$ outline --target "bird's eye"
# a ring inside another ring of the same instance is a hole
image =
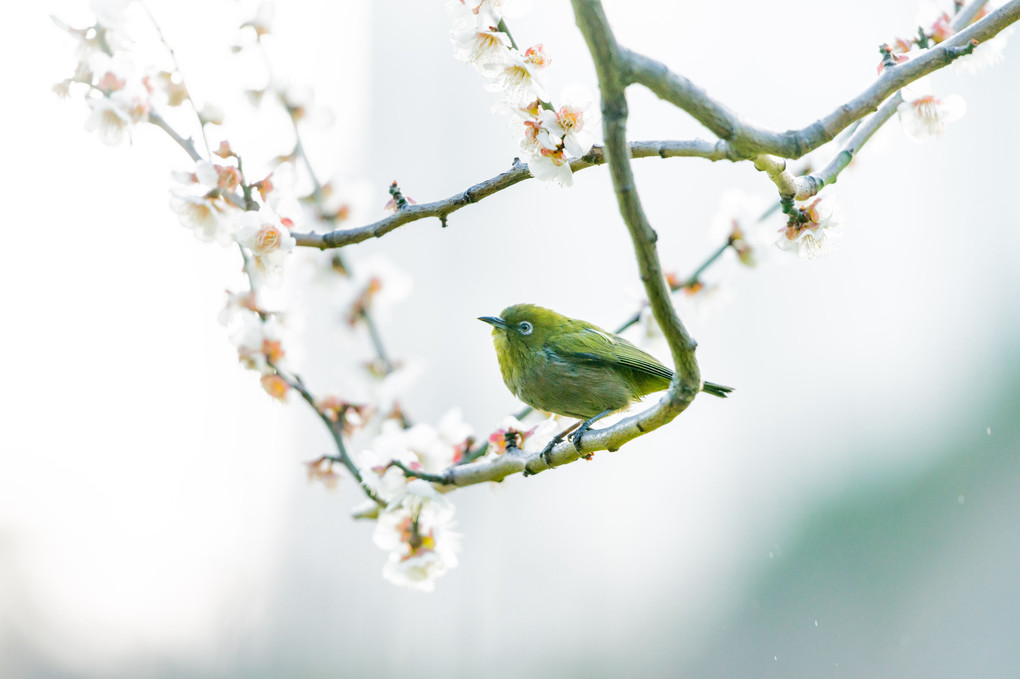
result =
[[[529,335],[533,332],[533,327],[531,323],[527,321],[522,321],[518,326],[519,332],[523,335]]]

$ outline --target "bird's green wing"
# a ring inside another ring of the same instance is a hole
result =
[[[575,332],[559,333],[546,340],[546,348],[563,359],[584,362],[601,362],[626,366],[640,373],[669,380],[673,377],[673,372],[650,355],[619,336],[594,328],[589,327]]]

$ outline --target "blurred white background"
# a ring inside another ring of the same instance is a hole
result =
[[[303,403],[274,404],[241,367],[216,317],[239,265],[233,252],[198,242],[167,208],[169,170],[188,168],[186,156],[156,129],[138,129],[132,146],[107,147],[83,129],[87,107],[49,91],[74,68],[71,47],[46,14],[84,25],[87,2],[16,8],[3,55],[9,76],[6,112],[7,257],[0,271],[6,361],[0,439],[0,674],[7,676],[655,676],[1016,676],[1020,663],[1018,495],[1020,220],[1016,206],[1020,56],[1011,44],[1005,62],[975,77],[942,73],[938,87],[965,96],[970,110],[937,144],[914,145],[893,120],[832,190],[847,212],[843,248],[829,259],[734,273],[729,304],[689,318],[705,377],[738,388],[730,400],[701,399],[671,425],[587,464],[453,494],[464,542],[461,562],[430,595],[396,588],[379,575],[386,555],[371,544],[372,525],[347,518],[359,492],[348,482],[332,492],[306,482],[302,463],[329,451],[329,438]],[[454,214],[444,231],[431,219],[346,250],[352,260],[383,252],[413,276],[415,291],[382,328],[393,356],[421,361],[426,371],[404,400],[415,420],[434,422],[455,405],[483,437],[516,403],[501,384],[487,328],[474,319],[527,300],[612,328],[634,312],[640,284],[604,169],[589,169],[570,191],[529,181]],[[420,203],[446,197],[507,168],[518,150],[475,71],[453,58],[441,1],[281,2],[271,43],[277,76],[315,87],[316,100],[335,111],[334,127],[308,129],[306,143],[321,174],[339,172],[370,182],[374,221],[395,178]],[[917,29],[914,2],[607,2],[606,10],[621,43],[662,60],[750,119],[776,129],[801,128],[860,92],[874,77],[879,44]],[[665,269],[688,273],[716,246],[707,229],[726,188],[771,196],[770,183],[747,164],[648,159],[634,164]],[[258,83],[262,70],[228,53],[243,3],[151,2],[196,96],[240,110],[239,88]],[[510,27],[521,44],[542,42],[552,57],[552,92],[577,81],[596,89],[593,70],[566,1],[540,3]],[[636,87],[629,92],[632,140],[708,136],[685,116]],[[264,163],[293,144],[284,119],[239,133],[233,146]],[[301,370],[314,387],[350,349],[308,333]]]

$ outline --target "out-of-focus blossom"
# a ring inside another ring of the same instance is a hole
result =
[[[232,335],[231,340],[237,349],[239,359],[243,366],[264,375],[274,373],[268,362],[279,366],[284,356],[282,345],[282,328],[274,316],[264,320],[254,313],[244,312],[241,317],[241,323]]]
[[[962,97],[954,94],[942,98],[926,93],[901,102],[898,107],[898,115],[904,130],[910,139],[916,142],[924,142],[936,139],[945,132],[949,124],[962,118],[966,111],[966,104]]]
[[[119,29],[124,23],[128,6],[132,4],[134,0],[91,0],[90,5],[92,10],[96,17],[97,23],[105,29]]]
[[[413,282],[409,275],[384,256],[374,255],[364,259],[352,261],[349,265],[351,270],[349,279],[351,298],[346,304],[349,308],[348,321],[353,325],[359,321],[364,311],[371,310],[377,319],[385,319],[394,305],[406,299],[413,290]]]
[[[406,429],[393,420],[385,422],[379,434],[373,440],[371,445],[373,454],[385,464],[392,460],[400,461],[417,470],[429,472],[443,471],[460,460],[472,437],[473,429],[463,421],[460,409],[454,408],[449,411],[435,427],[427,423],[418,423]]]
[[[275,10],[275,5],[271,2],[262,2],[257,9],[255,17],[248,21],[242,24],[242,28],[247,27],[252,28],[258,38],[271,33]]]
[[[235,167],[213,165],[207,161],[199,161],[192,172],[177,172],[172,175],[179,185],[171,189],[170,207],[177,214],[182,225],[192,230],[199,239],[224,245],[232,243],[236,225],[234,216],[237,210],[230,205],[224,197],[224,193],[236,190],[240,179]]]
[[[752,267],[762,264],[774,251],[772,245],[775,240],[775,220],[770,218],[774,207],[775,214],[781,215],[775,203],[775,198],[746,193],[737,189],[727,189],[721,195],[718,209],[712,219],[709,232],[712,242],[718,244],[729,241],[738,261],[745,266]]]
[[[227,301],[218,316],[218,320],[221,325],[230,326],[234,320],[238,318],[242,311],[247,311],[256,313],[260,311],[257,302],[256,294],[252,289],[237,293],[227,291]]]
[[[315,407],[320,413],[335,424],[341,422],[343,434],[350,434],[364,426],[371,412],[371,408],[363,404],[354,404],[335,395],[330,395],[315,400]]]
[[[326,488],[331,490],[335,489],[339,482],[341,476],[337,469],[337,463],[333,460],[325,456],[323,456],[315,460],[305,463],[307,475],[309,482],[318,482],[323,484]],[[377,506],[373,501],[373,505]]]
[[[222,125],[224,121],[224,113],[222,108],[210,102],[206,102],[201,108],[198,113],[200,120],[203,124]]]
[[[1001,62],[1005,58],[1004,51],[1009,39],[1013,32],[1013,26],[1009,26],[993,38],[977,45],[971,54],[962,56],[953,62],[954,72],[975,75]]]
[[[289,392],[290,386],[279,374],[266,374],[261,377],[260,381],[261,385],[266,392],[275,399],[281,401],[285,401],[287,393]]]
[[[425,369],[418,361],[405,361],[394,366],[393,370],[383,375],[382,379],[370,386],[370,395],[371,403],[376,411],[386,416],[398,410],[400,400],[417,380]]]
[[[928,37],[933,43],[938,44],[944,41],[950,37],[955,33],[951,25],[952,21],[951,17],[945,12],[941,12],[928,31]]]

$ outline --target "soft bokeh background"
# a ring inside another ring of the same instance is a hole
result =
[[[7,677],[54,676],[732,676],[1013,677],[1020,671],[1020,494],[1020,351],[1017,185],[1020,56],[1011,44],[1006,62],[974,78],[945,73],[939,85],[966,97],[970,111],[938,144],[913,145],[892,122],[834,189],[848,217],[843,248],[830,259],[736,272],[729,304],[690,318],[705,376],[738,388],[731,400],[700,399],[673,424],[593,462],[454,494],[464,545],[461,562],[430,595],[399,589],[381,579],[384,554],[371,544],[372,525],[347,518],[359,495],[349,482],[332,493],[306,482],[302,462],[328,451],[328,438],[303,404],[273,404],[241,367],[215,318],[238,265],[234,253],[202,244],[180,227],[167,207],[168,172],[188,166],[185,156],[155,129],[138,130],[132,146],[108,147],[84,131],[85,105],[56,99],[48,88],[71,69],[70,47],[45,14],[86,21],[86,2],[15,8],[3,54],[9,75],[6,120],[7,253],[0,274],[5,384],[0,432],[0,674]],[[393,355],[422,361],[425,373],[404,400],[416,420],[434,422],[455,405],[482,435],[517,404],[501,385],[486,328],[473,319],[528,300],[612,327],[633,312],[640,287],[604,169],[581,172],[569,192],[530,181],[453,215],[447,230],[428,220],[348,250],[352,260],[383,252],[415,278],[414,293],[382,327]],[[445,197],[506,168],[517,151],[476,72],[451,57],[448,19],[439,1],[282,2],[272,43],[277,75],[315,86],[316,100],[334,109],[336,126],[306,132],[316,167],[369,181],[374,220],[394,178],[419,202]],[[912,2],[607,2],[620,42],[663,60],[751,119],[777,129],[801,127],[853,96],[873,79],[879,43],[913,31],[917,9]],[[770,196],[769,182],[746,164],[645,160],[634,164],[665,268],[687,273],[715,247],[707,227],[728,187]],[[240,108],[235,90],[259,81],[260,70],[227,54],[242,4],[220,1],[151,3],[197,96]],[[546,2],[511,25],[520,43],[543,42],[553,57],[553,93],[573,81],[596,84],[567,2]],[[703,134],[687,117],[636,88],[630,92],[632,139],[686,138]],[[277,119],[239,136],[234,146],[266,160],[292,143],[284,120]],[[352,351],[308,332],[301,370],[313,385],[328,382],[331,361]]]

